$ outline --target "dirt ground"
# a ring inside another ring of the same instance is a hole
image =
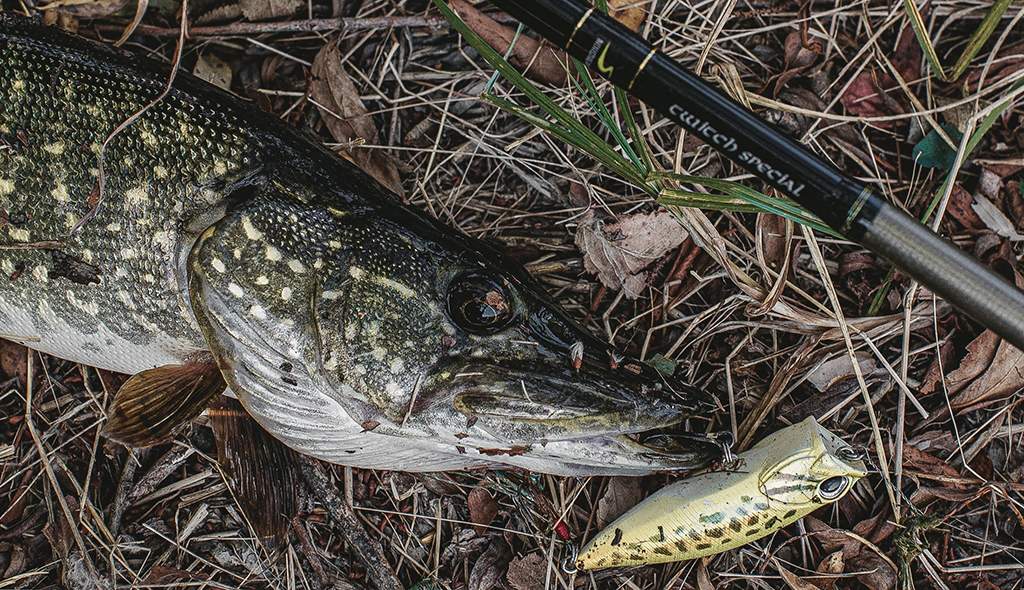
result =
[[[242,0],[237,4],[192,0],[181,67],[220,84],[346,153],[408,201],[468,234],[488,240],[527,266],[576,319],[629,354],[656,362],[720,398],[721,411],[686,426],[706,432],[731,431],[745,444],[812,414],[848,442],[866,449],[874,471],[840,501],[758,542],[707,559],[569,574],[560,566],[571,550],[628,507],[675,478],[667,474],[638,478],[563,478],[516,471],[416,474],[304,464],[326,478],[280,491],[295,507],[283,540],[261,544],[220,466],[207,415],[164,445],[135,451],[99,436],[106,409],[123,377],[0,343],[0,588],[369,588],[376,567],[407,588],[822,589],[1012,589],[1024,587],[1024,356],[858,245],[819,233],[815,238],[778,216],[719,208],[658,214],[658,203],[593,157],[478,97],[484,91],[535,112],[538,108],[502,78],[423,0]],[[841,169],[874,185],[918,219],[937,204],[929,223],[975,257],[1021,285],[1020,244],[1024,240],[1023,5],[1019,2],[935,1],[919,6],[921,22],[943,71],[937,72],[900,2],[620,1],[620,16],[683,65],[743,102]],[[735,180],[761,192],[770,189],[636,101],[629,102],[654,166],[669,172]],[[130,26],[137,5],[121,0],[52,3],[47,17],[86,36],[113,42]],[[612,146],[615,139],[556,58],[535,60],[527,78]],[[180,5],[172,0],[153,0],[124,47],[167,60],[175,51]],[[383,550],[384,561],[367,564],[331,518],[348,496],[355,518]],[[472,27],[489,40],[514,32],[515,21],[484,2]],[[989,12],[1001,7],[991,32],[959,73],[955,67]],[[597,81],[617,127],[623,122],[609,86]],[[959,158],[953,144],[979,130],[977,146]],[[35,4],[3,1],[3,9],[40,14]],[[317,85],[324,71],[338,84]]]

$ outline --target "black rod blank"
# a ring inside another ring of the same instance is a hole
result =
[[[874,251],[943,298],[1024,351],[1024,294],[1008,281],[879,196],[871,188],[836,169],[727,96],[689,72],[625,26],[579,0],[491,0],[495,4],[615,84],[636,96],[753,174],[815,213],[836,231]]]

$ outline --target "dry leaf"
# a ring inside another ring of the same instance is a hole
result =
[[[501,587],[501,579],[507,570],[512,554],[509,546],[502,536],[495,536],[490,538],[490,543],[487,549],[476,561],[473,566],[470,574],[468,586],[469,590],[490,590]]]
[[[509,563],[507,577],[509,584],[516,590],[535,590],[544,586],[548,564],[547,560],[539,554],[532,553],[522,557],[514,559]]]
[[[26,386],[27,372],[27,359],[28,349],[21,345],[5,340],[0,340],[0,374],[8,376],[17,376],[19,382],[22,386]]]
[[[44,6],[44,10],[53,11],[60,14],[71,15],[87,19],[103,17],[118,11],[128,5],[129,0],[56,0]]]
[[[467,499],[471,520],[475,523],[474,528],[478,535],[483,535],[486,531],[486,527],[491,523],[498,512],[499,508],[499,504],[487,490],[483,488],[477,487],[470,491]]]
[[[608,0],[609,15],[614,18],[635,32],[638,32],[645,19],[646,15],[641,3],[636,0]]]
[[[343,65],[340,51],[336,45],[330,42],[317,54],[311,69],[310,95],[317,104],[326,125],[332,136],[340,143],[373,142],[377,137],[377,128],[362,102],[355,86]],[[399,196],[404,196],[404,191],[396,168],[383,151],[375,149],[351,149],[352,161]]]
[[[946,385],[950,392],[957,392],[983,372],[991,363],[1002,340],[1000,336],[990,330],[986,330],[967,346],[967,354],[961,362],[958,368],[949,373],[946,377]]]
[[[645,269],[683,242],[688,234],[670,213],[663,211],[625,216],[615,223],[605,223],[597,218],[591,210],[580,218],[575,240],[584,257],[587,272],[596,273],[603,284],[611,289],[622,290],[627,298],[635,299],[640,296],[647,284],[648,274]]]
[[[632,477],[611,477],[605,493],[598,502],[597,515],[597,521],[598,527],[603,529],[627,511],[637,505],[641,499],[641,492],[638,478]]]
[[[822,393],[837,382],[854,376],[853,366],[847,353],[843,353],[823,363],[806,377],[807,381]],[[876,367],[874,356],[870,353],[859,351],[856,355],[861,373],[867,375],[873,372]]]
[[[825,551],[830,553],[842,550],[846,571],[850,572],[858,581],[870,590],[893,590],[897,581],[897,574],[890,561],[880,556],[870,547],[863,544],[858,538],[851,536],[849,532],[839,529],[833,529],[823,522],[813,517],[809,516],[804,519],[805,526],[822,544]]]
[[[832,577],[843,573],[845,566],[844,553],[840,550],[832,553],[826,556],[819,565],[816,571],[822,574],[828,574],[829,577],[817,579],[812,582],[814,585],[823,590],[831,590],[835,588],[838,578]]]
[[[1004,339],[1000,344],[991,363],[981,375],[950,401],[953,408],[961,408],[985,401],[1002,398],[1010,395],[1024,387],[1024,353]]]
[[[811,583],[800,578],[787,570],[777,563],[776,565],[784,582],[793,590],[818,590],[818,587]]]
[[[251,21],[260,21],[276,19],[292,15],[305,3],[300,0],[240,0],[239,3],[241,10],[245,17]]]
[[[1024,240],[1024,236],[1016,232],[1014,225],[994,204],[985,197],[980,194],[975,194],[973,208],[986,227],[990,229],[998,235],[1006,238],[1014,242]]]
[[[904,445],[903,449],[903,461],[905,469],[915,470],[929,475],[956,478],[961,478],[960,473],[945,461],[909,445]],[[960,488],[964,488],[962,485],[950,484]]]
[[[230,65],[215,55],[200,55],[193,70],[193,74],[197,77],[210,83],[224,90],[230,90],[232,75],[232,70]]]
[[[697,561],[696,581],[698,590],[715,590],[715,585],[711,582],[707,567],[713,557],[705,557]]]

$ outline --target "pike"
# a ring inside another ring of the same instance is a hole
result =
[[[138,445],[158,441],[204,410],[227,386],[265,430],[295,450],[325,460],[358,467],[429,472],[506,464],[561,475],[629,475],[703,467],[726,456],[724,444],[700,435],[681,435],[674,445],[646,444],[641,433],[677,424],[714,407],[714,399],[621,354],[572,321],[519,265],[489,246],[407,206],[363,172],[279,120],[185,73],[179,74],[169,92],[116,134],[112,132],[165,92],[169,66],[0,13],[0,208],[0,333],[35,350],[88,365],[136,375],[117,393],[106,429],[114,438]]]

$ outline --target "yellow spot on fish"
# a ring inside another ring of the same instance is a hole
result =
[[[15,184],[12,180],[0,178],[0,196],[5,196],[9,195],[13,192],[15,188]]]
[[[242,217],[242,225],[248,239],[255,241],[261,240],[263,237],[263,233],[257,230],[253,225],[250,218],[247,216]]]
[[[148,191],[148,187],[144,185],[141,185],[128,189],[125,194],[125,200],[130,203],[137,205],[141,205],[149,201]]]
[[[56,142],[47,144],[43,145],[43,150],[53,155],[59,156],[63,155],[65,148],[65,144],[62,142]]]
[[[390,369],[391,373],[396,375],[402,373],[404,370],[404,361],[401,359],[396,359],[390,363]]]
[[[156,148],[158,144],[157,138],[151,133],[144,129],[139,132],[140,139],[150,148]]]
[[[305,272],[305,267],[299,260],[293,259],[288,262],[289,269],[296,273],[301,273]]]
[[[267,316],[265,309],[261,305],[256,304],[251,307],[249,311],[251,315],[261,320],[265,320]]]
[[[376,347],[371,351],[371,355],[375,360],[380,361],[384,359],[387,355],[387,350],[381,347]]]
[[[284,287],[281,292],[281,296],[282,300],[287,301],[291,298],[292,294],[292,289],[288,287]]]
[[[221,259],[217,258],[213,258],[211,261],[211,266],[220,273],[226,272],[226,268],[225,264]]]
[[[320,270],[323,268],[324,264],[323,260],[319,258],[318,258],[314,261],[313,266],[316,270]]]
[[[337,240],[330,240],[328,243],[329,247],[333,249],[340,249],[342,246],[341,242]]]
[[[14,274],[16,270],[15,266],[11,261],[7,259],[3,259],[0,263],[0,270],[2,270],[3,274],[9,276]]]
[[[272,261],[276,262],[282,259],[281,253],[275,247],[271,245],[267,245],[266,249],[265,256],[268,261]]]
[[[115,232],[120,232],[122,228],[121,224],[117,222],[113,222],[109,224],[108,224],[106,228],[108,231]]]
[[[18,242],[26,242],[30,241],[30,231],[22,228],[18,228],[12,225],[8,225],[8,231],[9,235],[12,240]]]
[[[404,298],[416,298],[416,293],[411,288],[392,279],[381,277],[379,281],[382,285],[391,288]]]
[[[17,91],[23,91],[25,86],[24,81],[19,79],[15,79],[11,84],[13,89]]]
[[[263,275],[262,275],[258,277],[257,277],[256,281],[255,281],[257,285],[265,285],[269,284],[269,280],[267,276]]]
[[[153,170],[154,176],[159,180],[165,180],[169,177],[169,173],[166,167],[160,166],[155,166]]]
[[[64,183],[59,183],[50,193],[51,196],[58,201],[62,202],[66,202],[70,201],[70,197],[68,192],[67,187]]]
[[[237,284],[232,282],[228,284],[228,289],[230,293],[236,297],[240,298],[244,296],[244,292],[242,288]]]
[[[341,297],[342,293],[340,291],[326,290],[321,293],[321,298],[328,300],[335,300]]]
[[[235,248],[233,251],[233,255],[236,260],[237,260],[241,259],[242,255],[242,250],[239,248]]]
[[[349,275],[354,279],[358,280],[364,276],[365,272],[363,269],[353,266],[349,267]]]

